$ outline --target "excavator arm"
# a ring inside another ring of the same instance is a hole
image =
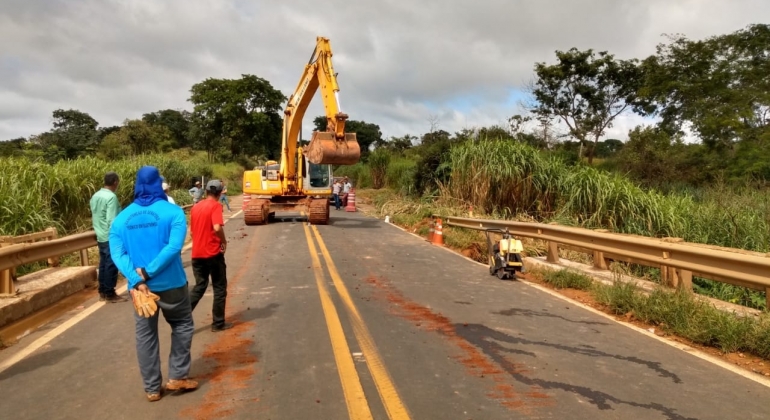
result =
[[[327,121],[326,131],[315,131],[307,148],[302,151],[311,163],[320,164],[351,165],[360,160],[360,150],[355,133],[345,133],[345,125],[348,115],[341,111],[339,99],[339,89],[331,60],[332,54],[329,38],[318,37],[316,46],[294,92],[289,99],[284,113],[281,167],[280,171],[284,176],[284,186],[287,187],[290,182],[297,179],[296,168],[298,168],[296,160],[298,156],[298,140],[301,128],[301,123],[308,106],[316,92],[320,88]]]

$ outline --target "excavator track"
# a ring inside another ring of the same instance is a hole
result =
[[[268,199],[257,199],[251,201],[244,210],[244,219],[246,226],[266,224],[268,219],[270,204]]]
[[[329,216],[329,206],[328,199],[324,198],[317,198],[315,199],[309,199],[308,208],[308,223],[315,225],[324,225],[328,224]]]

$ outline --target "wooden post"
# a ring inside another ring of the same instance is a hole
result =
[[[547,244],[547,262],[554,263],[558,263],[560,262],[558,252],[558,243],[552,241],[548,241]]]
[[[49,266],[54,267],[58,267],[60,262],[59,256],[49,258],[48,261]],[[47,230],[51,231],[51,235],[49,239],[56,239],[58,238],[58,234],[56,228],[52,227],[48,229]]]
[[[598,269],[607,270],[608,268],[607,262],[605,258],[604,257],[604,253],[599,251],[594,251],[593,254],[593,264],[594,268]]]
[[[87,266],[89,265],[88,250],[86,249],[82,249],[84,250],[80,250],[80,254],[81,264],[83,266]]]
[[[4,270],[0,272],[0,296],[6,296],[4,297],[14,296],[16,293],[13,281],[13,276],[12,271],[16,268],[12,269]],[[11,245],[11,243],[0,242],[0,248]]]
[[[671,284],[669,276],[669,267],[662,265],[660,268],[660,276],[661,284],[668,286],[671,286]]]
[[[0,273],[0,296],[11,296],[15,295],[15,290],[10,270],[5,270]]]
[[[692,280],[692,272],[688,270],[678,270],[679,289],[691,292],[693,291]]]

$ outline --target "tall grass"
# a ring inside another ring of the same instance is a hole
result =
[[[0,158],[0,163],[3,169],[0,178],[0,196],[4,198],[0,208],[0,235],[18,235],[42,230],[51,226],[56,227],[62,234],[90,229],[90,197],[102,186],[104,174],[109,171],[116,171],[121,179],[117,193],[122,206],[127,206],[133,200],[133,189],[136,173],[142,165],[156,165],[172,189],[187,190],[193,176],[212,177],[212,170],[205,162],[198,160],[183,161],[162,155],[145,155],[117,161],[109,161],[93,157],[61,161],[53,165],[40,161],[35,161],[24,158]]]
[[[487,213],[517,214],[525,213],[541,221],[553,221],[589,228],[608,228],[618,232],[660,237],[681,237],[687,241],[766,252],[770,249],[770,194],[766,191],[744,189],[740,193],[725,187],[718,187],[699,193],[663,194],[657,191],[643,189],[625,177],[586,166],[569,166],[561,160],[521,143],[504,141],[467,142],[453,147],[449,155],[452,171],[448,190],[452,197],[462,200]]]
[[[369,155],[368,164],[371,172],[372,182],[372,186],[376,189],[383,188],[385,185],[387,170],[391,160],[391,155],[389,151],[382,148],[378,148]]]
[[[392,158],[387,167],[385,175],[385,183],[387,187],[395,191],[405,194],[412,194],[414,187],[414,176],[416,169],[416,163],[414,160],[403,158]]]
[[[334,174],[336,176],[348,176],[352,182],[353,186],[358,189],[367,188],[372,188],[372,183],[371,172],[369,166],[361,162],[359,162],[353,165],[342,165],[335,169]]]
[[[561,162],[521,143],[497,141],[485,141],[458,145],[451,149],[449,158],[451,167],[450,188],[452,195],[472,204],[479,210],[488,213],[500,212],[507,213],[527,213],[545,217],[554,213],[561,182],[566,174],[566,166]]]

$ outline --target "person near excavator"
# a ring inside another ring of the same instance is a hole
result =
[[[137,173],[133,202],[114,219],[109,233],[110,253],[116,266],[126,278],[135,310],[135,328],[137,356],[147,398],[151,402],[161,399],[162,378],[159,349],[158,321],[160,309],[172,329],[168,371],[169,379],[165,387],[166,391],[191,390],[198,388],[198,383],[188,377],[191,364],[191,346],[194,328],[187,278],[182,264],[181,253],[187,232],[187,221],[182,208],[169,202],[162,188],[162,182],[157,168],[145,165]]]

